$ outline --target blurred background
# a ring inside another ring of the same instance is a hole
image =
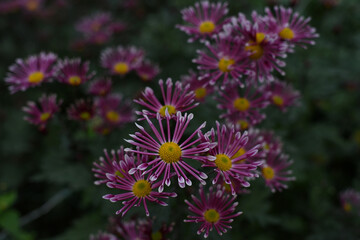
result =
[[[297,179],[289,184],[289,189],[274,195],[257,180],[252,185],[251,194],[240,196],[238,209],[245,213],[232,223],[233,229],[221,237],[211,233],[210,239],[253,239],[257,240],[278,239],[360,239],[360,215],[344,211],[339,199],[340,193],[347,189],[360,190],[360,2],[356,0],[257,0],[247,1],[229,0],[230,16],[242,12],[249,16],[254,9],[263,15],[264,7],[279,4],[292,7],[302,15],[312,17],[311,25],[316,28],[320,35],[315,45],[306,50],[298,48],[296,53],[288,56],[284,79],[292,83],[301,93],[300,106],[291,108],[285,113],[267,108],[267,118],[259,127],[272,130],[283,139],[285,150],[294,161],[292,168]],[[79,239],[89,239],[90,234],[107,229],[109,216],[113,216],[121,204],[113,204],[100,198],[109,191],[103,186],[98,187],[93,184],[92,162],[102,155],[104,148],[115,149],[126,143],[122,140],[136,129],[131,123],[106,135],[97,134],[79,129],[72,121],[61,126],[62,119],[54,119],[45,133],[23,120],[25,113],[20,109],[30,100],[35,101],[44,93],[56,92],[66,103],[82,97],[82,89],[74,90],[57,83],[44,85],[11,95],[4,81],[0,81],[0,239],[54,239],[58,240]],[[182,22],[180,10],[195,3],[190,0],[56,0],[40,1],[20,7],[11,5],[12,1],[0,0],[0,78],[4,79],[9,67],[18,58],[23,58],[43,51],[56,53],[60,57],[80,57],[91,62],[90,67],[100,75],[105,71],[100,65],[100,52],[107,47],[121,45],[127,46],[131,45],[144,49],[148,58],[159,65],[161,72],[153,82],[143,82],[134,74],[114,81],[114,89],[129,99],[136,98],[146,85],[158,88],[157,79],[170,77],[176,80],[196,67],[191,61],[196,55],[196,50],[204,48],[200,43],[187,43],[187,35],[174,27]],[[99,12],[109,12],[119,24],[118,32],[102,41],[88,42],[74,26],[83,18]],[[169,239],[203,239],[195,233],[198,227],[173,218],[174,212],[181,212],[182,216],[187,216],[187,209],[182,199],[169,201],[169,207],[157,210],[156,224],[175,222],[174,231],[169,235]],[[194,127],[207,120],[209,129],[214,124],[221,112],[214,110],[215,100],[208,100],[195,110]],[[125,218],[144,217],[142,209],[135,209]]]

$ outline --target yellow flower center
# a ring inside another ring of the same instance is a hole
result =
[[[26,4],[26,9],[30,11],[34,11],[38,9],[39,5],[38,0],[28,0]]]
[[[83,120],[89,120],[91,116],[89,112],[81,112],[80,114],[80,118]]]
[[[346,212],[350,212],[352,209],[352,207],[350,203],[346,202],[343,204],[343,207]]]
[[[195,98],[199,100],[200,99],[202,99],[206,96],[207,92],[206,88],[202,87],[198,88],[195,90]]]
[[[115,174],[117,176],[121,178],[124,178],[124,176],[120,171],[116,171]],[[122,171],[124,171],[123,169]]]
[[[81,81],[81,78],[78,76],[71,76],[68,80],[70,84],[75,86],[80,85]]]
[[[229,171],[227,170],[231,169],[232,165],[232,161],[231,160],[227,155],[223,154],[217,154],[216,157],[215,163],[218,168],[219,169],[223,171]]]
[[[140,78],[144,81],[148,81],[149,79],[149,78],[148,74],[140,74]]]
[[[127,63],[123,62],[119,62],[115,64],[113,68],[114,71],[119,74],[122,75],[126,74],[129,70],[129,67]]]
[[[249,123],[245,120],[238,120],[237,122],[240,126],[240,130],[244,130],[248,129],[249,125]]]
[[[215,223],[219,220],[220,216],[218,212],[214,209],[210,209],[205,212],[204,213],[204,217],[207,222],[211,223]]]
[[[108,111],[106,114],[106,118],[111,122],[117,123],[117,121],[118,123],[120,119],[120,115],[117,112],[113,111]]]
[[[108,135],[110,133],[110,129],[108,128],[103,128],[101,132],[103,135]]]
[[[283,106],[284,102],[284,100],[281,96],[277,95],[274,95],[272,98],[273,103],[278,106]]]
[[[234,159],[243,155],[247,152],[246,151],[244,148],[240,148],[234,155],[231,159]],[[244,161],[245,159],[241,160],[239,161]]]
[[[176,113],[177,112],[175,107],[171,105],[165,105],[161,107],[159,111],[160,115],[163,117],[167,116],[166,115],[165,113],[167,108],[169,115],[172,115]]]
[[[42,72],[38,71],[31,73],[28,77],[28,81],[31,83],[38,83],[44,80],[44,74]]]
[[[151,191],[152,190],[151,185],[147,180],[139,180],[133,185],[132,190],[135,196],[139,198],[145,197],[149,195]]]
[[[266,40],[265,39],[266,35],[263,33],[256,33],[256,38],[255,42],[253,41],[249,41],[247,46],[245,46],[245,50],[247,51],[251,51],[253,53],[249,56],[250,58],[251,59],[256,60],[262,57],[264,52],[263,48],[261,45],[262,42]]]
[[[47,112],[45,112],[40,115],[40,120],[44,122],[48,120],[51,116],[51,113]]]
[[[100,30],[101,24],[99,22],[95,22],[91,24],[91,28],[94,32],[98,32]]]
[[[199,26],[199,32],[203,34],[212,33],[215,29],[215,24],[211,21],[203,21]]]
[[[159,231],[152,233],[151,236],[151,240],[162,240],[163,238],[163,236],[161,232]]]
[[[233,103],[234,108],[235,108],[239,111],[243,112],[248,110],[250,106],[250,102],[245,98],[242,98],[240,97],[236,99]]]
[[[224,57],[223,59],[222,57],[218,63],[218,68],[223,72],[229,72],[232,70],[228,68],[233,65],[236,62],[233,59]]]
[[[269,150],[270,148],[269,144],[267,143],[265,143],[263,147],[265,150]]]
[[[170,164],[171,163],[175,163],[179,161],[181,156],[182,156],[182,151],[180,147],[177,143],[171,142],[166,142],[160,146],[159,151],[160,158],[165,162]]]
[[[223,186],[224,186],[226,191],[229,192],[231,192],[231,188],[230,184],[228,184],[224,182],[223,181]]]
[[[294,33],[290,28],[286,27],[284,28],[279,32],[279,36],[283,39],[290,40],[294,38]]]
[[[263,177],[267,180],[272,180],[274,178],[275,174],[274,169],[268,166],[264,167],[263,166],[262,171]]]

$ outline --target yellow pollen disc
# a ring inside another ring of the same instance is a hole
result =
[[[263,147],[265,150],[269,150],[270,148],[269,144],[267,143],[265,143]]]
[[[350,212],[352,209],[352,207],[350,203],[346,202],[343,204],[343,207],[346,212]]]
[[[171,142],[166,142],[160,146],[159,151],[160,158],[165,162],[170,164],[171,163],[175,163],[179,161],[181,156],[182,156],[182,152],[180,147],[177,143]]]
[[[121,178],[124,178],[124,176],[120,171],[116,171],[115,174],[117,176]],[[124,171],[123,169],[122,171]]]
[[[251,44],[246,46],[245,45],[245,49],[246,51],[250,51],[253,53],[248,57],[251,58],[249,59],[256,60],[262,57],[263,55],[263,51],[264,53],[262,46],[261,46],[258,44]]]
[[[44,74],[42,72],[38,71],[31,73],[28,77],[28,81],[31,83],[38,83],[43,81],[44,79]]]
[[[113,68],[114,71],[119,74],[122,75],[126,74],[129,70],[129,67],[127,63],[123,62],[119,62],[115,64]]]
[[[95,23],[91,24],[91,28],[94,32],[98,32],[100,30],[101,24],[98,22],[93,22]]]
[[[256,43],[259,44],[263,42],[266,36],[264,33],[258,32],[260,33],[256,33]]]
[[[43,113],[40,115],[40,120],[42,121],[46,121],[51,117],[51,113],[47,112]]]
[[[102,130],[102,134],[105,135],[109,134],[110,133],[110,129],[108,128],[103,128]]]
[[[89,112],[81,112],[80,114],[80,118],[83,120],[89,120],[91,116]]]
[[[263,177],[267,180],[272,180],[274,177],[275,176],[274,169],[268,166],[267,166],[263,168],[262,167],[262,171]]]
[[[232,70],[228,68],[233,65],[236,62],[233,59],[229,58],[221,58],[219,62],[218,63],[218,68],[223,72],[229,72]]]
[[[152,233],[151,236],[151,240],[162,240],[163,238],[163,236],[161,232],[159,231]]]
[[[169,115],[172,115],[176,113],[177,112],[175,107],[171,105],[165,105],[161,107],[159,111],[160,115],[163,117],[167,116],[166,115],[165,113],[167,108]]]
[[[75,86],[80,85],[81,81],[81,78],[78,76],[71,76],[68,80],[70,84]]]
[[[148,81],[149,80],[149,76],[146,74],[141,74],[140,77],[143,81]]]
[[[235,108],[239,111],[243,112],[248,110],[250,106],[250,102],[245,98],[242,98],[240,97],[236,99],[233,103],[234,108]]]
[[[284,102],[283,98],[282,97],[278,95],[274,95],[272,98],[273,103],[278,106],[283,106]]]
[[[232,161],[231,160],[227,155],[223,154],[217,154],[216,157],[215,163],[218,168],[219,169],[223,171],[229,171],[227,170],[231,169],[232,165]]]
[[[218,212],[214,209],[210,209],[208,210],[204,213],[204,217],[207,222],[211,223],[215,223],[219,220],[220,216]]]
[[[244,130],[248,129],[249,125],[249,123],[245,120],[238,120],[238,122],[237,122],[240,126],[240,130]]]
[[[145,197],[149,195],[151,191],[152,190],[151,185],[147,180],[139,180],[133,185],[132,190],[135,196],[139,198]]]
[[[247,152],[246,151],[244,148],[240,148],[234,155],[231,159],[234,159],[243,155]],[[244,161],[245,159],[241,160],[239,161]]]
[[[199,26],[199,32],[203,34],[205,34],[212,33],[215,29],[215,24],[211,21],[203,21]]]
[[[224,182],[223,181],[223,186],[224,186],[226,191],[229,192],[231,192],[231,189],[230,184],[228,184]]]
[[[290,28],[286,27],[284,28],[279,32],[279,36],[283,39],[290,40],[294,38],[294,33]]]
[[[117,112],[113,111],[108,111],[106,114],[106,118],[111,122],[117,123],[117,121],[118,123],[120,119],[120,115]]]
[[[28,0],[26,4],[26,6],[27,10],[32,11],[34,11],[38,9],[39,5],[38,0]]]
[[[195,91],[195,98],[198,99],[202,99],[206,96],[207,92],[206,88],[200,87],[201,88],[197,88]]]

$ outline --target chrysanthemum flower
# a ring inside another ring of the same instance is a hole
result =
[[[101,54],[101,65],[105,68],[109,70],[113,74],[122,76],[126,74],[132,70],[140,66],[144,56],[144,52],[134,47],[125,48],[121,46],[116,47],[118,48],[108,48],[104,50]]]
[[[9,89],[12,94],[18,91],[24,91],[30,87],[37,86],[44,82],[48,82],[53,75],[53,65],[57,59],[56,55],[52,53],[45,53],[43,52],[38,55],[31,56],[24,60],[20,59],[17,59],[15,64],[11,65],[9,68],[9,72],[4,81],[10,84]]]
[[[300,93],[293,88],[292,85],[276,80],[276,81],[272,82],[265,86],[264,92],[268,92],[268,100],[274,105],[279,108],[283,111],[286,111],[288,107],[289,107],[296,104],[300,96]]]
[[[124,160],[118,162],[114,161],[113,165],[116,171],[114,175],[107,172],[106,176],[109,180],[106,185],[110,188],[118,189],[124,191],[124,193],[116,194],[108,194],[103,196],[103,198],[115,202],[121,201],[124,206],[116,212],[117,215],[121,213],[123,217],[133,206],[138,206],[143,203],[146,214],[149,217],[149,213],[146,201],[155,202],[163,206],[168,206],[165,202],[159,200],[159,198],[166,199],[170,197],[177,197],[176,193],[158,192],[154,191],[161,183],[160,181],[155,183],[155,180],[151,179],[150,175],[145,176],[147,172],[139,171],[135,171],[130,176],[129,170],[136,168],[140,165],[146,164],[148,161],[147,155],[131,155],[125,154]]]
[[[245,146],[249,139],[247,132],[241,133],[235,131],[233,127],[227,127],[216,122],[217,130],[211,129],[210,133],[201,136],[204,142],[217,142],[217,146],[209,150],[207,159],[201,167],[211,167],[217,173],[215,177],[212,181],[213,184],[216,184],[219,178],[223,177],[226,183],[230,185],[232,193],[235,196],[235,190],[231,180],[234,179],[240,181],[241,185],[248,188],[250,185],[246,178],[258,177],[256,170],[257,166],[261,165],[263,161],[253,161],[248,163],[242,160],[254,157],[257,153],[260,146],[258,145],[238,156],[236,155],[239,150]]]
[[[155,95],[153,90],[149,87],[146,88],[144,92],[142,92],[142,96],[140,99],[136,99],[133,101],[147,108],[148,110],[139,111],[135,112],[139,115],[146,116],[150,118],[155,118],[159,112],[161,117],[165,118],[165,111],[167,110],[170,116],[176,118],[177,112],[185,112],[197,106],[199,103],[195,101],[195,94],[192,90],[191,92],[189,83],[184,86],[179,80],[175,82],[174,92],[173,89],[173,82],[169,77],[166,82],[166,89],[164,89],[164,84],[163,80],[159,80],[159,84],[161,89],[163,99],[161,103]]]
[[[58,63],[55,68],[56,69],[55,78],[60,82],[71,85],[76,86],[77,86],[86,82],[91,78],[93,77],[95,73],[94,72],[90,73],[89,72],[89,63],[88,61],[84,62],[82,62],[80,58],[70,59],[65,58],[67,59],[63,60],[59,60]]]
[[[267,158],[265,163],[261,166],[261,170],[263,178],[265,179],[266,185],[270,188],[272,192],[278,191],[282,191],[283,189],[287,189],[288,186],[284,182],[296,180],[294,176],[291,176],[292,172],[291,170],[285,170],[294,162],[287,159],[290,158],[286,155],[278,152],[272,151],[267,154]]]
[[[198,144],[200,142],[200,138],[196,137],[201,131],[201,129],[205,127],[205,122],[199,127],[187,138],[182,140],[183,135],[193,117],[193,114],[185,114],[183,115],[179,112],[177,112],[176,117],[175,127],[170,127],[170,121],[172,121],[167,110],[165,119],[166,125],[166,131],[164,131],[163,120],[158,112],[157,116],[158,124],[160,131],[154,125],[147,115],[144,115],[145,118],[156,138],[154,138],[141,126],[135,123],[140,130],[141,131],[129,136],[131,136],[134,140],[126,140],[127,142],[145,150],[124,149],[127,151],[153,156],[154,159],[146,163],[140,165],[130,171],[132,173],[136,172],[136,170],[142,170],[149,169],[144,172],[146,173],[150,173],[150,180],[154,181],[162,176],[159,187],[159,192],[163,191],[165,183],[169,187],[171,183],[170,179],[175,171],[178,178],[178,183],[181,188],[184,188],[186,184],[191,187],[192,182],[185,173],[192,175],[203,184],[207,184],[202,180],[207,178],[206,174],[197,170],[190,165],[188,163],[185,159],[189,159],[199,161],[204,161],[206,157],[201,155],[209,150],[209,143],[205,142]],[[172,135],[170,129],[174,129]]]
[[[319,37],[319,34],[316,33],[316,29],[308,25],[311,19],[310,17],[305,19],[296,12],[294,14],[291,8],[287,9],[281,6],[275,6],[274,8],[275,16],[270,9],[271,8],[266,8],[265,11],[268,17],[266,22],[269,26],[269,30],[277,33],[282,40],[287,41],[292,44],[296,44],[306,49],[306,44],[314,45],[316,42],[312,39]],[[291,48],[287,51],[292,52]]]
[[[154,79],[156,75],[158,75],[160,71],[159,67],[156,65],[155,65],[148,61],[143,61],[140,66],[135,69],[137,74],[142,80],[146,82]]]
[[[209,84],[208,85],[209,81],[207,78],[203,78],[199,81],[199,75],[193,71],[190,70],[188,75],[182,76],[181,79],[185,85],[189,84],[190,86],[190,90],[195,92],[195,99],[198,101],[204,101],[205,97],[211,94],[214,90],[214,86]]]
[[[349,213],[351,212],[359,215],[360,217],[360,192],[358,192],[353,189],[348,189],[340,193],[340,199],[342,207],[343,208],[345,212]]]
[[[197,39],[203,39],[207,37],[210,37],[220,32],[223,26],[228,20],[224,18],[228,12],[227,3],[211,3],[208,1],[203,1],[195,3],[195,7],[184,8],[181,12],[183,20],[191,24],[190,26],[186,25],[177,25],[177,28],[191,36],[188,42],[192,42]]]
[[[80,99],[70,106],[67,111],[68,115],[69,118],[74,120],[81,121],[87,121],[93,118],[93,117],[95,113],[95,108],[94,104],[90,101],[88,100],[86,101],[82,99]]]
[[[96,96],[100,96],[102,97],[107,95],[110,93],[112,86],[112,82],[110,78],[100,78],[102,79],[98,79],[90,83],[90,85],[88,91],[91,94]]]
[[[150,239],[140,228],[143,223],[138,220],[137,221],[133,220],[132,220],[125,222],[124,223],[122,219],[119,219],[119,220],[113,223],[113,225],[116,224],[116,226],[111,226],[112,229],[113,227],[113,232],[122,239],[146,240],[150,240]]]
[[[34,125],[38,125],[40,130],[41,130],[45,129],[48,122],[52,118],[55,113],[59,111],[59,106],[61,105],[62,101],[62,100],[56,102],[56,96],[55,94],[47,96],[43,95],[39,100],[39,107],[35,102],[29,101],[27,104],[27,106],[23,107],[23,111],[29,114],[30,115],[23,118]]]
[[[262,149],[265,154],[267,154],[271,152],[280,153],[282,150],[283,145],[282,142],[279,137],[275,136],[274,132],[262,130],[262,131],[259,132],[260,137],[261,136],[263,143]]]
[[[215,186],[217,187],[209,187],[209,193],[205,194],[202,186],[200,186],[199,193],[201,198],[197,198],[193,195],[191,196],[194,203],[190,203],[187,199],[185,202],[189,207],[188,209],[195,215],[189,215],[183,222],[200,223],[202,224],[197,232],[198,236],[203,232],[206,239],[209,235],[209,232],[215,228],[218,234],[221,235],[227,232],[227,229],[233,228],[229,225],[233,222],[233,218],[234,218],[242,214],[242,212],[235,212],[236,207],[238,204],[238,202],[233,203],[237,196],[232,196],[225,192],[225,188],[220,185]]]
[[[36,12],[40,10],[43,6],[43,0],[19,0],[18,3],[21,8],[28,12]]]

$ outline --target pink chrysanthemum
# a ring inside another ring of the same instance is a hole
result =
[[[292,172],[291,170],[285,170],[294,162],[288,160],[288,156],[284,154],[274,151],[267,154],[266,162],[261,166],[261,170],[263,178],[265,179],[266,185],[270,188],[272,192],[278,191],[282,191],[283,189],[287,189],[288,186],[284,182],[295,180],[295,176],[291,176]]]
[[[360,216],[360,192],[356,191],[353,189],[348,189],[340,193],[340,199],[342,207],[346,213],[354,213]]]
[[[214,89],[214,86],[209,84],[208,85],[209,81],[207,78],[203,78],[199,81],[199,75],[195,73],[196,72],[190,70],[188,75],[182,76],[181,78],[182,82],[186,85],[189,84],[190,86],[190,90],[195,92],[195,99],[198,101],[204,101],[205,97],[213,93]]]
[[[139,77],[145,82],[153,80],[159,73],[160,71],[159,67],[156,65],[155,65],[148,61],[143,61],[140,66],[136,68],[136,72]]]
[[[227,3],[211,3],[208,1],[203,1],[195,3],[195,8],[191,6],[191,7],[183,9],[181,12],[183,20],[191,24],[192,25],[177,25],[177,28],[191,36],[188,42],[192,42],[197,39],[203,39],[207,37],[210,37],[220,32],[223,26],[228,20],[224,19],[228,12]]]
[[[112,18],[110,13],[106,12],[101,12],[82,18],[75,26],[76,30],[80,32],[84,35],[86,39],[93,39],[99,38],[96,36],[103,36],[101,35],[111,36],[111,29],[109,29],[109,26],[112,21]],[[108,41],[107,37],[104,41]]]
[[[236,207],[238,204],[238,202],[234,202],[237,196],[232,196],[225,192],[225,188],[220,185],[215,186],[217,187],[209,187],[209,193],[205,194],[202,186],[200,186],[199,193],[201,198],[197,198],[193,195],[191,196],[194,203],[195,204],[191,203],[187,200],[184,202],[189,206],[189,210],[195,214],[193,215],[188,215],[184,222],[198,223],[202,223],[197,233],[199,235],[204,232],[204,236],[206,239],[209,235],[209,232],[215,228],[218,234],[221,235],[227,232],[227,229],[233,228],[229,225],[233,222],[233,218],[234,218],[242,214],[242,212],[235,212]]]
[[[276,80],[277,81],[272,82],[265,86],[264,92],[268,92],[268,100],[274,105],[279,108],[283,111],[286,111],[288,107],[297,104],[297,100],[299,99],[300,95],[300,93],[293,88],[292,85]]]
[[[263,143],[262,149],[265,154],[267,154],[271,152],[278,153],[280,153],[282,150],[283,145],[281,140],[279,137],[275,136],[274,132],[262,130],[262,131],[259,132],[260,137],[261,136]]]
[[[100,78],[102,79],[98,79],[90,83],[88,90],[89,93],[96,96],[100,96],[102,97],[107,95],[111,92],[112,86],[112,82],[110,78]]]
[[[215,177],[212,181],[213,184],[216,184],[219,178],[223,177],[226,183],[230,185],[232,193],[235,196],[235,190],[231,180],[234,179],[240,181],[241,185],[248,188],[250,185],[246,178],[258,177],[256,171],[257,167],[263,163],[262,161],[243,162],[244,159],[248,159],[253,157],[258,153],[259,145],[255,146],[251,149],[249,149],[240,156],[236,155],[238,151],[246,145],[249,140],[247,131],[242,134],[239,132],[235,132],[234,127],[227,127],[216,122],[217,129],[216,131],[212,128],[210,132],[201,136],[204,142],[218,143],[216,147],[209,150],[207,158],[202,167],[211,167],[217,173]]]
[[[43,52],[38,55],[34,55],[29,57],[25,60],[17,59],[15,64],[11,65],[9,68],[9,72],[4,81],[10,84],[9,89],[12,94],[18,91],[24,91],[30,87],[37,86],[44,82],[48,82],[53,75],[53,65],[57,59],[56,55],[52,53],[45,53]]]
[[[306,49],[306,44],[314,45],[315,41],[312,40],[320,35],[316,33],[316,29],[308,25],[311,19],[310,17],[305,19],[296,12],[294,14],[291,8],[287,9],[281,6],[275,6],[274,8],[275,16],[269,8],[264,9],[268,17],[266,22],[269,26],[269,30],[274,32],[278,34],[281,39],[290,43],[291,44],[296,44]],[[291,52],[293,51],[290,47],[287,51]]]
[[[80,58],[70,59],[65,58],[67,59],[63,60],[60,60],[56,66],[55,69],[56,69],[55,78],[60,82],[71,85],[76,86],[77,86],[86,82],[93,77],[95,73],[94,72],[90,73],[89,72],[89,63],[88,61],[84,62],[82,62]]]
[[[107,173],[106,176],[109,180],[106,185],[110,188],[121,189],[124,193],[117,194],[108,194],[103,196],[103,198],[115,202],[121,201],[124,206],[116,212],[117,215],[121,213],[123,217],[133,206],[138,206],[143,203],[146,214],[149,217],[149,213],[146,201],[155,202],[163,206],[168,206],[165,202],[159,200],[159,198],[166,199],[170,197],[177,197],[176,193],[158,192],[154,191],[161,183],[160,181],[155,183],[155,182],[148,174],[145,178],[146,172],[141,171],[136,171],[129,175],[129,170],[136,168],[140,165],[146,164],[148,161],[147,155],[129,155],[125,154],[124,160],[117,162],[115,161],[112,163],[117,173],[113,174]]]
[[[67,111],[68,115],[69,118],[73,120],[80,121],[87,121],[93,118],[93,117],[95,113],[95,107],[93,103],[89,100],[86,100],[80,99],[70,106]]]
[[[23,107],[23,111],[29,114],[29,116],[24,117],[25,120],[35,125],[38,125],[40,130],[44,130],[45,129],[48,122],[52,118],[55,113],[59,111],[59,106],[61,105],[62,101],[62,100],[56,102],[56,95],[55,94],[48,96],[44,95],[39,99],[39,103],[40,107],[34,102],[30,101],[27,104],[27,106]]]
[[[121,46],[116,47],[118,48],[108,48],[104,50],[101,54],[101,65],[105,68],[109,70],[112,74],[117,75],[123,76],[132,70],[140,66],[140,65],[143,60],[144,54],[143,50],[138,49],[134,47],[125,48]]]
[[[166,116],[165,112],[167,111],[171,117],[176,118],[177,112],[185,112],[197,106],[199,103],[195,101],[195,94],[192,90],[191,92],[189,83],[184,86],[179,80],[175,82],[174,92],[173,89],[173,83],[169,77],[166,82],[166,89],[164,89],[164,84],[163,80],[159,80],[159,84],[161,89],[163,100],[161,103],[155,95],[153,90],[149,87],[146,88],[144,92],[142,92],[142,97],[133,101],[147,108],[148,110],[139,111],[135,112],[139,115],[146,116],[150,118],[154,118],[159,113],[162,118],[165,118]],[[145,118],[141,118],[142,120]]]
[[[150,180],[154,181],[163,176],[161,183],[159,186],[159,192],[163,191],[165,183],[169,187],[171,183],[170,179],[175,171],[178,178],[178,183],[181,188],[184,188],[186,184],[191,187],[192,182],[185,173],[192,175],[203,184],[207,184],[202,180],[207,178],[206,174],[197,170],[188,164],[184,159],[189,159],[199,161],[204,161],[206,157],[201,155],[209,150],[209,143],[205,142],[198,144],[201,140],[199,137],[193,138],[201,132],[201,129],[205,127],[205,122],[193,132],[188,138],[181,140],[185,131],[193,117],[193,114],[185,114],[183,115],[179,112],[177,112],[175,126],[170,128],[171,120],[168,112],[166,109],[166,132],[164,129],[162,121],[165,119],[161,118],[159,113],[156,115],[160,132],[155,126],[148,117],[147,115],[143,115],[156,137],[154,138],[141,126],[135,123],[140,130],[141,131],[129,136],[131,136],[134,140],[125,140],[133,145],[146,150],[146,151],[141,150],[125,149],[127,151],[153,156],[154,159],[146,163],[140,165],[130,171],[132,173],[136,172],[136,170],[142,170],[149,169],[144,172],[146,173],[150,173]],[[173,133],[171,135],[171,129],[174,129]]]

